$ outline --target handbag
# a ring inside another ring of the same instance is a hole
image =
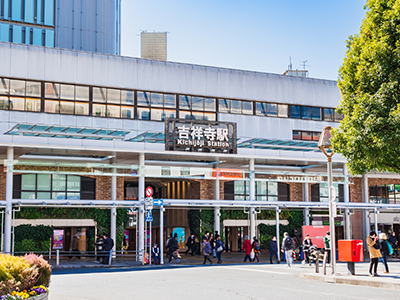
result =
[[[253,249],[252,250],[250,254],[251,259],[254,259],[255,255],[255,253]]]
[[[221,246],[220,246],[215,250],[218,252],[219,252],[223,251],[223,247]]]

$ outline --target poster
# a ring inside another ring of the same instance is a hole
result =
[[[56,250],[57,249],[63,249],[64,235],[64,230],[62,229],[58,229],[60,230],[54,230],[53,233],[53,243],[52,248]]]
[[[177,234],[177,238],[179,246],[179,249],[185,249],[185,229],[180,227],[178,227],[173,230],[172,236],[176,236],[174,235]]]
[[[330,229],[330,227],[328,226],[305,226],[305,224],[302,228],[303,236],[303,240],[305,239],[305,235],[308,233],[313,244],[317,246],[317,248],[325,248],[324,242],[323,239],[326,234]]]

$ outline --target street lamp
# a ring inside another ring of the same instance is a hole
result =
[[[328,152],[332,145],[330,140],[331,136],[331,129],[333,129],[329,126],[323,129],[318,143],[318,148],[324,153],[327,158],[328,183],[329,201],[329,222],[330,226],[331,246],[331,252],[332,274],[336,276],[336,260],[335,229],[335,224],[334,219],[336,215],[336,205],[335,201],[336,195],[336,191],[333,186],[332,179],[332,157],[334,153],[333,151]]]

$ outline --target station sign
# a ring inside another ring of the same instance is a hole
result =
[[[165,144],[166,150],[173,151],[206,152],[229,153],[237,154],[237,134],[236,123],[198,120],[174,119],[167,119],[165,122]]]

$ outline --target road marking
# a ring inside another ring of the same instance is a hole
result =
[[[235,270],[242,270],[247,271],[258,272],[274,274],[285,275],[289,275],[290,273],[283,272],[271,271],[263,270],[253,269],[237,267],[232,267],[218,266],[218,268],[230,269]]]

